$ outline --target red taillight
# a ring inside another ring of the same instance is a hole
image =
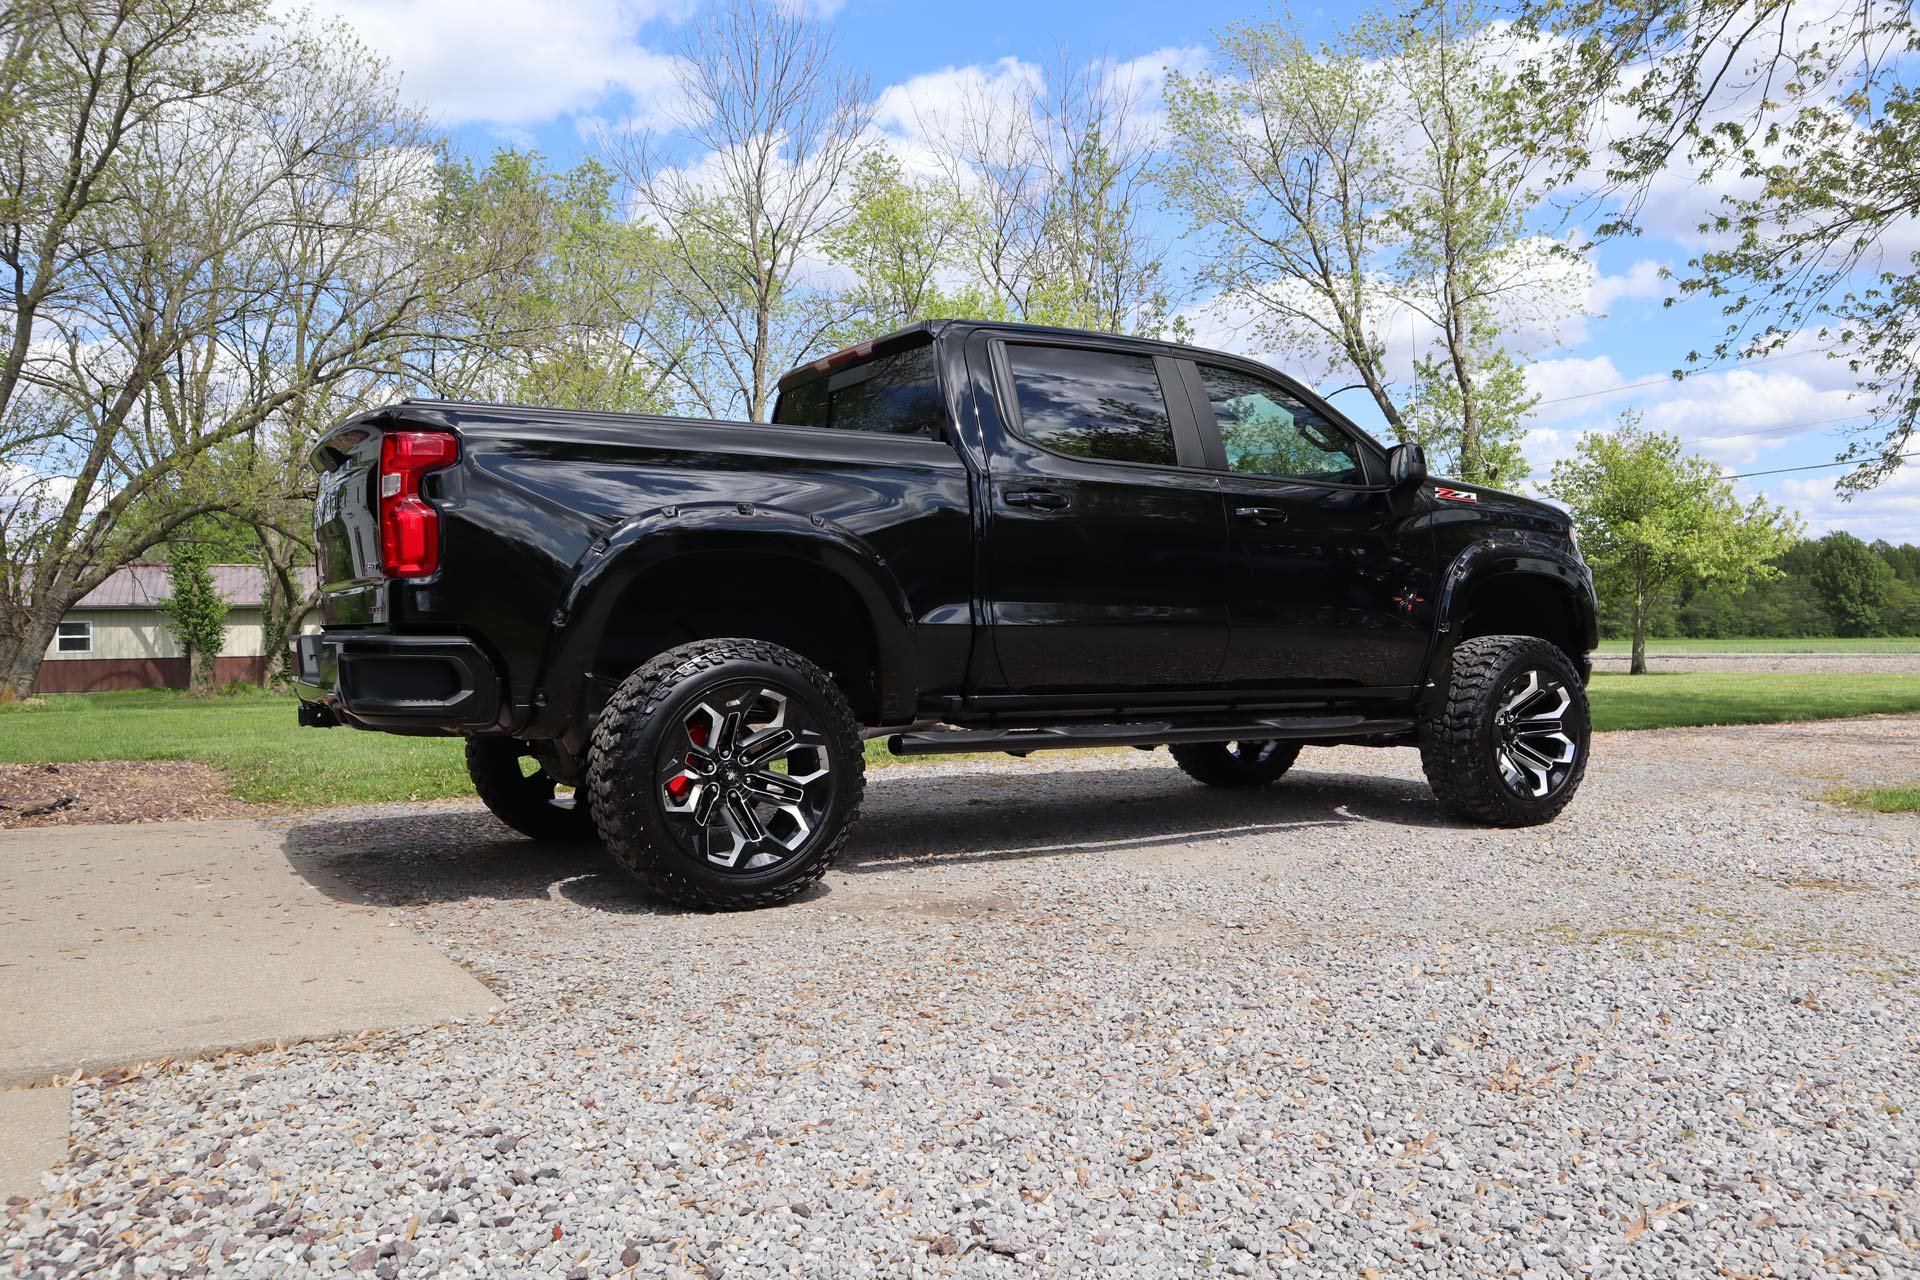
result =
[[[378,487],[383,569],[388,577],[417,578],[430,576],[437,570],[439,555],[438,512],[420,496],[420,479],[427,473],[453,464],[457,456],[457,441],[452,435],[434,432],[403,431],[386,433],[382,441]]]

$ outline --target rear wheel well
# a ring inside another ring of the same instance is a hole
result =
[[[830,674],[863,724],[880,724],[878,649],[864,603],[851,585],[826,567],[790,556],[720,551],[681,555],[641,575],[626,587],[607,621],[594,656],[593,672],[619,681],[658,653],[693,640],[733,637],[769,641],[801,654]]]
[[[1455,644],[1487,635],[1526,635],[1547,640],[1565,653],[1578,670],[1586,649],[1586,637],[1572,591],[1564,584],[1542,573],[1501,573],[1474,586],[1453,637]]]

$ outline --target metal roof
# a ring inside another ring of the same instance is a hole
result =
[[[76,603],[74,609],[154,609],[171,597],[169,565],[157,562],[138,562],[114,571],[103,583]],[[264,595],[264,571],[260,566],[245,564],[217,564],[209,566],[217,592],[232,607],[261,607]],[[296,570],[302,587],[312,587],[314,571],[310,566]]]

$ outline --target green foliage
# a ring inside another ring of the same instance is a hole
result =
[[[1529,391],[1523,366],[1489,339],[1476,338],[1468,350],[1468,378],[1462,379],[1446,357],[1434,353],[1416,361],[1416,397],[1407,408],[1403,426],[1403,438],[1423,444],[1432,459],[1435,472],[1475,482],[1511,488],[1532,473],[1521,448],[1530,412],[1540,397]],[[1466,429],[1463,382],[1474,386],[1480,415],[1472,431]]]
[[[215,545],[197,541],[177,541],[169,547],[170,598],[161,606],[170,630],[188,656],[191,691],[204,696],[214,689],[216,661],[225,644],[225,624],[230,609],[218,593],[209,566],[214,557]]]
[[[853,171],[850,188],[851,217],[827,233],[822,243],[828,258],[851,274],[854,282],[842,295],[846,316],[828,341],[837,347],[929,318],[1008,319],[1005,307],[976,283],[950,290],[942,283],[960,277],[965,267],[964,243],[979,233],[976,214],[936,182],[908,177],[897,159],[881,148],[867,152]]]
[[[448,299],[443,334],[414,363],[436,394],[513,401],[559,407],[647,413],[670,411],[683,396],[682,362],[690,342],[667,282],[674,265],[654,228],[624,216],[610,170],[591,158],[565,171],[550,170],[541,154],[508,149],[497,152],[483,168],[466,159],[442,164],[437,216],[446,241],[479,262],[505,262],[506,268],[479,273],[472,288]]]
[[[1364,388],[1396,436],[1423,442],[1453,474],[1475,482],[1511,481],[1525,473],[1517,442],[1533,400],[1503,339],[1517,319],[1555,318],[1576,308],[1559,263],[1571,250],[1530,232],[1526,221],[1542,195],[1533,174],[1538,148],[1517,143],[1511,124],[1516,102],[1488,14],[1471,0],[1438,0],[1409,11],[1376,11],[1321,48],[1307,45],[1283,19],[1236,24],[1219,36],[1214,71],[1171,75],[1167,89],[1170,142],[1161,182],[1199,244],[1197,281],[1247,317],[1262,347]],[[1389,330],[1402,335],[1416,318],[1430,333],[1411,388],[1395,385],[1385,362]]]
[[[1600,170],[1601,235],[1634,235],[1661,175],[1681,175],[1695,189],[1723,192],[1698,226],[1705,248],[1679,277],[1680,294],[1714,300],[1726,319],[1718,340],[1692,360],[1756,356],[1778,350],[1797,335],[1811,336],[1854,373],[1876,419],[1859,430],[1847,455],[1861,464],[1838,482],[1846,491],[1870,488],[1898,468],[1920,420],[1920,256],[1912,253],[1909,232],[1920,201],[1920,100],[1911,78],[1920,37],[1910,5],[1848,0],[1826,8],[1784,0],[1528,0],[1517,29],[1545,50],[1525,71],[1526,120],[1565,121],[1564,173],[1573,181]],[[1605,139],[1597,155],[1583,143],[1589,136]]]
[[[1831,533],[1821,540],[1811,580],[1840,636],[1873,636],[1889,634],[1888,615],[1894,604],[1898,581],[1891,566],[1857,538],[1843,532]]]
[[[1637,416],[1628,412],[1615,432],[1583,437],[1574,457],[1556,464],[1547,493],[1571,508],[1583,552],[1594,569],[1598,589],[1614,608],[1624,601],[1631,613],[1635,672],[1643,672],[1648,618],[1655,603],[1680,584],[1763,581],[1775,573],[1769,563],[1786,548],[1797,526],[1793,518],[1759,498],[1743,508],[1716,466],[1703,457],[1682,454],[1678,438],[1640,429]]]

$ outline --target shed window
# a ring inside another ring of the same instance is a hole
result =
[[[63,653],[86,653],[92,651],[92,634],[90,621],[61,621],[58,625],[56,651]]]

